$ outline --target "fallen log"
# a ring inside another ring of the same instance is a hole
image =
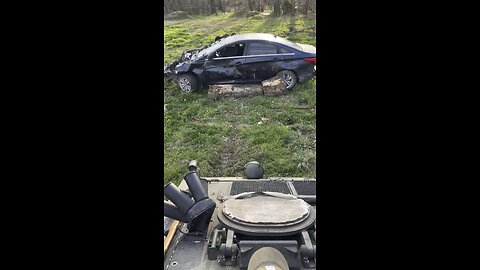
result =
[[[276,76],[269,79],[262,81],[261,85],[262,83],[263,94],[267,96],[274,96],[281,95],[286,93],[286,86],[285,82],[281,79]]]
[[[262,95],[263,93],[261,85],[255,84],[235,85],[229,84],[231,85],[210,85],[208,92],[208,97],[212,98],[216,98],[220,96],[227,96],[240,97],[249,96]]]
[[[208,95],[209,98],[213,98],[215,99],[221,96],[227,96],[240,97],[262,95],[271,96],[275,96],[285,94],[287,91],[285,82],[276,76],[269,79],[262,81],[261,84],[233,84],[211,85],[209,86]]]

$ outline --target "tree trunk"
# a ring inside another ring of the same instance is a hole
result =
[[[169,14],[170,13],[170,9],[166,3],[164,1],[164,14]]]
[[[280,78],[276,76],[272,77],[272,78],[265,80],[261,82],[262,86],[263,94],[266,96],[275,96],[285,94],[287,91],[285,82]]]
[[[258,84],[247,84],[243,85],[209,85],[208,96],[209,98],[213,98],[215,99],[221,96],[229,96],[238,97],[251,96],[262,95],[263,93],[262,89],[262,85]]]
[[[211,0],[209,1],[210,3],[210,12],[211,14],[215,14],[216,12],[216,5],[215,0]]]
[[[286,84],[281,78],[275,76],[271,78],[263,81],[262,80],[261,84],[256,84],[234,85],[229,84],[227,85],[210,85],[208,91],[208,97],[216,99],[221,96],[231,96],[236,97],[255,96],[260,95],[273,96],[282,95],[287,93]]]
[[[273,0],[273,2],[274,12],[273,12],[275,16],[277,16],[281,15],[280,2],[280,0]]]
[[[254,9],[254,3],[253,1],[255,0],[247,0],[248,9],[249,11],[253,11]]]
[[[211,1],[213,0],[206,0],[204,2],[203,8],[203,12],[201,12],[205,14],[209,14],[211,13],[211,9],[210,2]],[[197,6],[197,8],[201,8],[199,7]]]
[[[308,11],[309,4],[309,0],[305,0],[305,3],[303,9],[303,14],[306,15],[307,15]]]
[[[218,8],[221,12],[225,12],[223,1],[224,0],[218,0]]]
[[[291,14],[291,3],[287,1],[283,1],[282,3],[282,7],[283,15],[286,15]]]
[[[164,6],[165,6],[168,13],[170,13],[174,11],[176,11],[174,3],[173,3],[170,1],[164,1]]]

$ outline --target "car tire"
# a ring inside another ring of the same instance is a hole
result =
[[[177,80],[177,83],[181,90],[186,93],[191,93],[196,90],[198,89],[198,82],[194,75],[188,74],[183,74],[179,76]]]
[[[295,73],[293,71],[289,70],[283,70],[276,74],[280,77],[280,78],[284,80],[284,81],[287,86],[287,90],[292,90],[297,83],[297,77]]]

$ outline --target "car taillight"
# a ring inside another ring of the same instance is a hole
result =
[[[316,65],[316,58],[307,58],[303,59],[303,60],[312,64]]]

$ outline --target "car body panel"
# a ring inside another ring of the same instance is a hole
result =
[[[249,82],[257,82],[265,80],[270,78],[282,70],[291,69],[290,63],[285,61],[285,54],[283,54],[278,51],[274,53],[260,54],[252,54],[251,49],[253,44],[262,44],[280,49],[280,47],[278,43],[266,41],[253,40],[248,42],[247,41],[246,54],[246,68],[251,71],[248,75]],[[289,55],[293,55],[293,53],[288,53]]]
[[[284,61],[284,57],[281,55],[266,55],[263,56],[248,57],[246,61],[246,66],[251,72],[248,78],[254,81],[262,81],[272,77],[280,71],[287,69],[291,69],[291,66],[289,62]]]
[[[210,83],[234,83],[240,81],[245,78],[246,74],[246,70],[243,66],[245,63],[245,57],[236,57],[228,58],[230,57],[222,58],[214,58],[210,60],[205,61],[203,68],[205,75],[205,79]]]

